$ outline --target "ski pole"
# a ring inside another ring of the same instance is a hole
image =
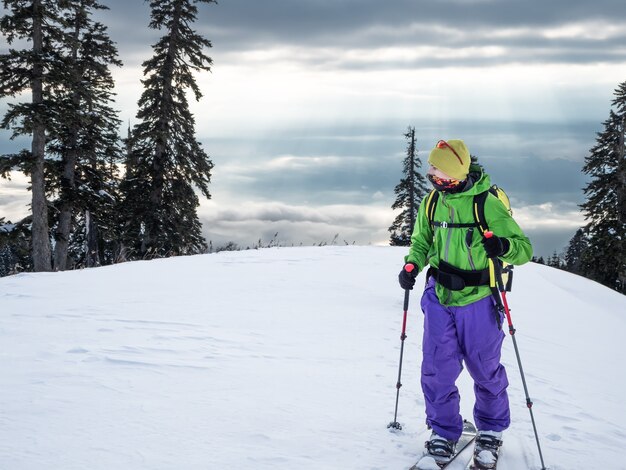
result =
[[[408,310],[410,289],[405,289],[404,302],[404,309],[402,327],[400,356],[398,376],[396,387],[396,397],[394,417],[394,421],[388,424],[387,428],[398,430],[403,428],[397,420],[398,405],[399,399],[399,391],[402,386],[401,379],[403,357],[404,341],[406,337],[406,330],[407,314]],[[415,266],[411,264],[407,264],[404,268],[408,273],[412,272]]]
[[[516,330],[513,325],[506,296],[506,290],[503,283],[501,266],[496,258],[491,258],[490,262],[494,270],[497,283],[497,289],[502,302],[497,307],[504,311],[509,327],[509,332],[512,338],[515,352],[525,394],[526,402],[530,415],[535,437],[542,466],[542,470],[546,470],[544,462],[539,439],[535,421],[532,408],[533,404],[529,394],[515,335]],[[493,232],[488,231],[484,234],[487,239],[493,237]]]

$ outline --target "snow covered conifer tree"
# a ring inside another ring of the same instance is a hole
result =
[[[583,169],[592,179],[584,190],[588,200],[581,205],[588,224],[585,228],[588,238],[588,247],[582,255],[582,274],[616,290],[626,293],[626,221],[624,213],[626,201],[624,175],[624,119],[626,115],[626,83],[622,83],[615,93],[616,97],[612,104],[617,107],[618,113],[611,110],[609,117],[604,123],[604,130],[598,134],[595,145],[586,158]]]
[[[209,185],[213,164],[195,137],[195,120],[189,109],[186,93],[190,89],[197,101],[202,97],[193,75],[194,71],[209,71],[212,61],[202,50],[211,46],[210,42],[190,28],[197,15],[197,3],[216,3],[215,0],[153,0],[149,3],[152,9],[150,27],[165,31],[165,35],[153,46],[154,56],[143,63],[145,78],[142,82],[145,89],[140,99],[137,117],[141,122],[134,127],[129,144],[130,149],[126,164],[126,174],[121,187],[125,197],[122,210],[125,221],[125,243],[132,257],[161,257],[179,254],[192,254],[206,251],[206,243],[201,233],[201,225],[197,215],[198,197],[194,191],[196,187],[205,197],[210,198]]]
[[[394,190],[397,197],[391,209],[402,209],[388,230],[391,234],[390,243],[393,246],[410,246],[410,238],[415,224],[415,220],[420,203],[427,192],[426,179],[417,171],[421,166],[421,161],[417,155],[415,136],[415,128],[409,127],[407,133],[403,135],[407,140],[407,155],[404,160],[403,165],[403,172],[404,176]]]
[[[0,97],[14,96],[30,90],[32,97],[31,102],[22,102],[18,104],[10,104],[2,122],[2,128],[13,129],[13,136],[24,135],[32,135],[31,151],[23,150],[17,154],[3,156],[0,160],[0,175],[7,176],[12,169],[19,169],[31,177],[32,205],[32,248],[33,270],[38,271],[51,271],[51,248],[48,217],[48,205],[46,197],[45,158],[46,133],[50,128],[55,115],[54,104],[49,98],[49,92],[63,80],[63,62],[59,53],[59,45],[63,39],[63,32],[59,15],[59,2],[55,0],[4,0],[4,7],[9,11],[0,21],[0,29],[10,45],[16,41],[21,45],[23,41],[30,42],[32,46],[20,50],[10,49],[8,53],[0,55]]]
[[[0,277],[19,272],[33,270],[31,254],[31,236],[32,214],[24,219],[15,223],[8,221],[6,223],[4,218],[0,216]]]
[[[547,264],[548,266],[560,269],[564,266],[559,255],[555,250],[550,258],[548,259]]]
[[[564,266],[566,270],[575,274],[582,274],[582,258],[584,253],[588,247],[588,242],[584,230],[580,227],[570,241],[566,249],[564,260]]]
[[[60,157],[54,167],[54,189],[59,198],[53,202],[56,209],[54,270],[65,270],[67,266],[69,252],[74,263],[80,263],[89,266],[100,264],[99,250],[95,246],[87,247],[85,236],[87,218],[91,223],[90,232],[100,231],[107,239],[116,238],[112,233],[118,225],[113,208],[116,201],[117,183],[117,163],[121,161],[118,131],[121,122],[110,105],[113,99],[114,83],[109,69],[110,65],[122,65],[117,58],[117,49],[109,37],[105,26],[90,17],[95,10],[108,9],[96,0],[65,0],[64,23],[67,30],[63,51],[67,66],[63,86],[53,92],[53,96],[60,109],[58,122],[49,149]],[[109,245],[116,240],[108,240]]]

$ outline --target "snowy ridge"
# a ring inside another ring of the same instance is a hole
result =
[[[0,279],[0,469],[134,469],[407,469],[416,461],[426,437],[419,375],[422,315],[419,306],[423,272],[411,297],[399,413],[403,431],[393,435],[385,427],[392,420],[399,352],[403,294],[395,281],[406,250],[397,247],[278,248],[129,263],[103,268],[62,273],[24,274]],[[626,469],[622,448],[626,436],[625,373],[622,350],[626,328],[626,298],[594,282],[544,266],[531,264],[516,268],[514,291],[508,296],[546,463],[551,470]],[[513,424],[505,435],[498,470],[521,470],[541,468],[511,340],[506,338],[503,361],[508,370]],[[473,399],[470,379],[465,372],[459,383],[463,416],[470,418]]]

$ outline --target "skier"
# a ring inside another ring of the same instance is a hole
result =
[[[508,381],[504,366],[500,364],[501,348],[504,336],[502,329],[503,315],[497,307],[489,285],[488,258],[498,258],[510,264],[520,265],[530,261],[532,254],[531,244],[502,202],[489,193],[484,203],[484,218],[493,236],[486,238],[476,222],[474,196],[490,189],[490,178],[478,164],[471,164],[470,154],[463,140],[441,140],[431,152],[427,161],[430,165],[427,175],[439,197],[430,218],[426,213],[427,197],[420,205],[405,264],[413,264],[413,271],[402,270],[398,276],[402,289],[412,289],[419,272],[429,264],[421,305],[424,314],[423,355],[421,383],[426,405],[427,424],[433,431],[426,445],[426,453],[437,457],[439,462],[454,455],[455,445],[462,433],[463,421],[459,411],[460,396],[455,383],[465,364],[474,382],[475,401],[474,418],[478,432],[475,443],[475,460],[480,457],[488,469],[494,467],[502,440],[502,432],[511,424],[507,391]]]

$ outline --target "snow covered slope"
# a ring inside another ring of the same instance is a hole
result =
[[[385,426],[392,420],[399,353],[403,293],[396,280],[406,249],[387,247],[328,247],[320,248],[279,248],[140,262],[74,272],[21,275],[0,279],[0,470],[209,469],[405,469],[415,462],[426,436],[419,375],[422,316],[419,306],[423,273],[411,297],[399,415],[404,431],[392,435]],[[509,300],[547,466],[554,470],[590,469],[626,469],[623,447],[626,437],[624,344],[626,336],[626,298],[595,283],[554,269],[531,264],[516,268],[515,288]],[[505,435],[500,470],[521,470],[540,466],[511,339],[507,337],[503,360],[509,372],[513,425]],[[463,414],[471,419],[472,385],[465,372],[460,381]]]

